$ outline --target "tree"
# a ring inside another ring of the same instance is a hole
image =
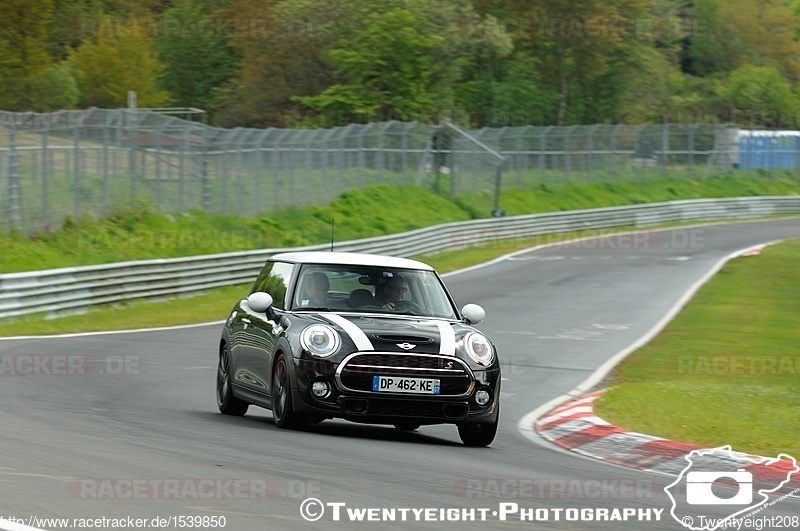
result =
[[[543,0],[534,4],[520,0],[516,7],[519,19],[526,22],[526,28],[520,32],[521,39],[527,46],[531,54],[541,59],[541,70],[546,79],[556,83],[560,96],[558,107],[557,124],[562,125],[568,122],[579,122],[580,118],[571,120],[568,114],[570,106],[581,99],[573,97],[580,94],[582,87],[591,87],[596,80],[611,70],[615,59],[629,55],[633,49],[646,43],[647,35],[642,33],[639,23],[648,20],[649,0]]]
[[[782,122],[781,115],[785,113],[792,113],[797,107],[798,99],[792,92],[790,84],[776,67],[761,67],[753,65],[744,65],[732,72],[725,81],[719,83],[717,89],[718,104],[723,108],[738,111],[738,115],[744,120],[755,122],[751,124],[760,127],[774,127],[790,125]]]
[[[173,7],[165,12],[158,20],[158,28],[162,30],[154,43],[159,59],[166,67],[164,76],[160,78],[159,86],[168,92],[176,105],[206,108],[212,105],[214,90],[229,80],[236,71],[238,56],[229,44],[232,36],[228,35],[224,25],[215,23],[206,9],[207,3],[193,0],[179,0]],[[249,31],[255,31],[258,27],[248,27]]]
[[[80,98],[80,92],[70,64],[65,61],[47,67],[42,75],[34,79],[30,86],[37,99],[36,110],[47,112],[63,109],[73,109],[78,105]]]
[[[689,51],[689,73],[704,76],[720,73],[728,73],[748,63],[761,66],[774,65],[796,86],[800,80],[800,44],[797,40],[797,32],[800,25],[800,16],[781,0],[760,0],[756,2],[749,0],[697,0],[695,4],[698,32],[692,39]]]
[[[45,49],[48,24],[52,16],[53,0],[0,0],[0,50],[2,54],[0,61],[0,107],[7,109],[20,110],[35,108],[37,104],[37,96],[33,88],[36,78],[42,75],[52,62]]]
[[[157,82],[164,72],[164,66],[159,62],[155,53],[150,50],[150,39],[132,32],[123,32],[118,36],[105,33],[94,42],[85,42],[72,56],[75,67],[77,81],[81,92],[81,105],[110,108],[123,107],[127,105],[127,91],[132,90],[137,92],[138,107],[153,107],[165,105],[170,101],[168,93],[157,86]]]
[[[328,81],[319,57],[320,53],[317,40],[301,26],[280,25],[275,15],[275,0],[235,0],[230,6],[215,13],[212,17],[222,21],[240,19],[258,21],[265,29],[257,34],[235,32],[232,36],[230,43],[240,58],[238,70],[230,80],[214,89],[211,106],[217,110],[215,122],[223,126],[238,126],[242,125],[254,127],[285,126],[286,122],[283,112],[293,107],[291,96],[302,95],[324,88]]]
[[[335,72],[344,81],[330,87],[320,94],[315,96],[296,98],[303,106],[316,110],[340,109],[358,111],[380,111],[379,116],[385,117],[395,113],[399,116],[432,108],[435,100],[428,90],[433,68],[429,51],[443,41],[441,37],[422,33],[415,16],[410,10],[400,9],[375,16],[365,23],[365,27],[341,47],[330,51],[327,57]]]
[[[402,107],[418,109],[427,105],[432,109],[453,109],[456,88],[470,64],[474,40],[465,34],[459,23],[476,15],[469,0],[448,0],[437,2],[422,0],[286,0],[276,3],[259,0],[239,0],[229,8],[249,13],[255,10],[254,3],[275,24],[267,39],[233,40],[242,50],[241,69],[235,78],[235,90],[225,90],[230,98],[224,112],[230,120],[228,124],[236,123],[254,126],[283,125],[299,120],[310,126],[318,116],[309,109],[326,109],[326,116],[335,115],[334,122],[340,124],[367,118],[351,112],[354,108],[385,110]],[[399,46],[409,61],[401,66],[390,52],[387,41]],[[387,70],[387,63],[398,65],[396,70]],[[379,119],[380,113],[374,112],[369,119]],[[385,81],[378,81],[378,72],[385,75]],[[304,99],[320,96],[330,89],[322,99]],[[309,113],[316,116],[310,120],[303,120]]]
[[[56,61],[62,61],[68,58],[71,49],[79,47],[84,39],[96,35],[98,25],[102,19],[102,7],[98,0],[54,0],[54,4],[51,19],[47,26],[46,50]]]

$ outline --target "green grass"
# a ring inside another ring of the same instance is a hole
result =
[[[500,206],[509,215],[519,215],[537,212],[562,211],[611,206],[619,206],[666,201],[711,198],[797,194],[800,189],[800,181],[796,175],[784,173],[772,180],[767,174],[760,173],[752,177],[742,172],[730,172],[720,177],[690,179],[683,173],[668,172],[669,178],[658,178],[651,168],[651,175],[642,180],[628,179],[587,185],[573,182],[566,184],[539,184],[531,188],[509,191],[503,194]],[[491,199],[493,192],[486,190],[462,194],[456,199],[458,203],[478,217],[485,217],[491,214]]]
[[[453,199],[424,187],[380,185],[343,193],[329,205],[295,210],[284,210],[257,217],[232,217],[195,212],[187,214],[168,214],[156,212],[152,203],[139,203],[120,209],[103,219],[69,220],[59,231],[26,236],[15,234],[0,236],[0,273],[16,272],[154,258],[163,258],[268,248],[284,248],[329,242],[331,230],[330,221],[335,218],[336,241],[342,241],[397,233],[428,226],[490,216],[493,191],[486,189],[462,194]],[[499,206],[509,215],[515,215],[698,198],[800,194],[800,181],[790,174],[780,173],[774,179],[767,175],[741,173],[728,173],[725,177],[694,180],[683,178],[654,179],[586,185],[571,184],[559,185],[542,184],[529,189],[505,189]]]
[[[433,225],[469,219],[469,215],[451,201],[424,188],[378,186],[367,189],[346,192],[329,206],[283,211],[273,215],[254,218],[238,218],[231,216],[213,216],[198,212],[189,214],[171,215],[155,212],[150,204],[139,203],[117,211],[106,219],[70,221],[58,232],[27,237],[17,234],[0,236],[0,272],[5,273],[153,258],[166,258],[268,248],[287,248],[331,241],[331,219],[335,219],[335,238],[339,241],[396,233]]]
[[[611,388],[595,405],[596,414],[610,422],[630,430],[711,447],[729,444],[736,450],[772,457],[782,452],[796,456],[800,455],[800,301],[800,239],[766,248],[759,256],[738,258],[730,263],[700,291],[658,337],[623,361],[610,376]]]
[[[167,301],[147,300],[139,300],[101,306],[82,314],[70,315],[50,319],[42,313],[4,319],[0,324],[0,336],[33,335],[49,335],[80,332],[90,332],[116,330],[123,330],[191,324],[221,320],[226,318],[236,302],[249,293],[251,284],[214,289],[192,297],[173,299]]]

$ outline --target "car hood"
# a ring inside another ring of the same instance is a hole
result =
[[[360,351],[403,352],[455,355],[457,339],[473,329],[463,324],[442,319],[384,317],[369,315],[347,315],[331,313],[319,313],[320,317],[341,329],[355,345],[356,349]]]

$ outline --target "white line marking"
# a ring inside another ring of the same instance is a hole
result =
[[[38,339],[59,339],[77,337],[95,336],[146,332],[167,331],[219,325],[223,324],[227,320],[222,320],[192,324],[138,329],[91,332],[72,333],[53,335],[36,335],[0,337],[0,341]]]

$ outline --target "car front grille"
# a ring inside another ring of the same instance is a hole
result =
[[[413,378],[438,379],[440,383],[440,391],[438,395],[431,395],[452,397],[469,395],[474,387],[474,378],[468,367],[460,360],[453,356],[426,354],[385,353],[356,353],[345,359],[337,370],[337,381],[344,391],[372,392],[373,377],[377,375],[390,377],[395,376]],[[388,393],[374,393],[384,395]]]

